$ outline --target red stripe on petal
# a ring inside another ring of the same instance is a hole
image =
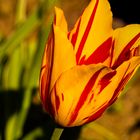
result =
[[[96,0],[96,2],[95,6],[91,15],[87,26],[83,36],[82,38],[79,46],[76,54],[76,60],[77,64],[78,64],[80,57],[82,53],[82,51],[84,47],[84,45],[88,36],[90,30],[94,19],[97,8],[99,1],[100,0]]]
[[[119,98],[117,97],[113,98],[109,101],[109,106],[110,106]]]
[[[54,87],[55,97],[55,99],[56,111],[58,114],[58,110],[60,105],[60,100],[58,94],[57,96],[56,88],[56,84]]]
[[[67,37],[69,40],[70,36],[70,32],[68,32]]]
[[[62,95],[62,101],[64,101],[64,94],[62,92],[61,97]]]
[[[50,97],[49,96],[49,91],[51,75],[53,63],[54,47],[54,35],[52,31],[52,34],[49,35],[47,48],[45,49],[46,53],[45,51],[46,55],[46,58],[42,58],[47,60],[46,67],[46,68],[43,75],[42,74],[41,85],[41,90],[40,88],[41,92],[41,98],[45,109],[49,114],[50,110],[49,108],[50,108],[48,104],[49,104]],[[42,68],[41,71],[42,73]]]
[[[55,108],[51,102],[51,100],[50,96],[49,96],[46,101],[45,108],[49,108],[45,110],[47,111],[47,113],[53,117],[56,115]]]
[[[92,94],[90,98],[89,102],[90,104],[94,96],[94,94]]]
[[[41,67],[41,72],[45,67],[46,69],[46,65],[45,65]]]
[[[130,58],[131,49],[130,51],[131,48],[134,44],[140,37],[140,33],[138,33],[126,46],[122,51],[118,58],[114,64],[112,68],[115,69],[121,64],[125,61],[129,60]]]
[[[87,119],[85,123],[88,123],[95,120],[101,116],[104,112],[108,106],[108,104],[105,105],[104,103],[100,108],[99,110],[98,108],[98,111],[92,115]]]
[[[83,56],[79,63],[80,65],[85,64],[86,65],[93,64],[102,63],[108,58],[110,54],[110,50],[112,45],[112,38],[111,37],[109,38],[100,45],[88,58],[89,59],[85,60],[85,56]]]
[[[121,80],[119,84],[118,85],[118,86],[114,92],[114,93],[109,103],[109,104],[113,104],[111,103],[114,102],[114,101],[122,90],[123,90],[124,87],[130,78],[133,73],[134,70],[126,75],[125,75],[127,72],[130,66],[130,64],[129,64],[124,74],[124,75]]]
[[[56,25],[56,16],[55,14],[53,23]]]
[[[116,71],[114,71],[109,73],[108,73],[100,80],[99,85],[101,86],[100,89],[99,93],[101,93],[104,88],[112,81],[109,81],[113,78],[112,77],[116,75]]]
[[[72,124],[76,119],[78,115],[79,111],[84,104],[86,100],[94,85],[96,81],[96,80],[100,73],[105,67],[102,68],[96,72],[95,73],[90,79],[86,85],[83,91],[77,104],[74,111],[73,112],[69,122],[68,125]]]
[[[81,17],[80,20],[79,19],[76,31],[72,36],[71,42],[73,46],[74,49],[75,47],[75,45],[79,31],[80,24],[81,22]]]
[[[39,80],[41,81],[40,88],[41,100],[44,101],[45,88],[46,84],[46,77],[44,73],[43,72],[42,78]],[[43,101],[43,103],[44,103],[44,102]]]
[[[113,101],[114,103],[114,101],[117,97],[119,94],[123,89],[126,83],[127,83],[131,76],[133,72],[132,70],[132,72],[126,75],[121,81],[115,91],[114,94],[109,103],[112,104]]]
[[[113,40],[112,43],[111,47],[110,60],[110,68],[112,66],[112,62],[114,54],[114,48],[115,40]]]
[[[140,45],[137,46],[139,47],[134,48],[133,56],[140,56]]]

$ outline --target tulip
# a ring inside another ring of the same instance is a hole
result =
[[[48,38],[48,41],[45,48],[41,70],[40,79],[40,94],[42,103],[44,108],[49,115],[60,125],[65,127],[69,127],[82,125],[90,122],[100,117],[107,108],[116,100],[127,83],[132,77],[136,71],[140,63],[140,25],[136,24],[129,25],[116,29],[112,29],[112,14],[108,0],[91,0],[91,1],[77,21],[73,29],[68,32],[67,23],[62,10],[58,8],[55,8],[55,16],[51,32]]]

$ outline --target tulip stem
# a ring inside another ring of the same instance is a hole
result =
[[[51,140],[59,140],[62,133],[64,129],[62,128],[55,128],[52,135]]]

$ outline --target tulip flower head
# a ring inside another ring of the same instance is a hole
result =
[[[58,8],[55,8],[55,16],[51,32],[48,38],[44,53],[40,77],[40,94],[42,103],[44,108],[48,113],[56,122],[62,126],[67,127],[78,126],[92,121],[100,117],[105,110],[116,100],[126,84],[132,77],[136,71],[140,63],[140,25],[136,24],[129,25],[114,30],[112,27],[112,14],[108,0],[91,0],[91,1],[77,21],[73,29],[68,32],[67,23],[62,10]]]

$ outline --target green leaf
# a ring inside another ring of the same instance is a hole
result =
[[[22,105],[21,109],[18,114],[18,118],[17,122],[18,122],[16,126],[17,127],[16,130],[16,134],[15,139],[17,139],[21,137],[22,136],[22,132],[23,126],[25,122],[28,111],[31,103],[32,95],[32,90],[34,87],[38,87],[39,81],[38,81],[39,79],[40,69],[42,57],[46,41],[47,37],[48,36],[51,25],[51,21],[47,26],[47,28],[43,28],[43,30],[41,30],[41,34],[39,42],[39,46],[35,54],[32,62],[30,66],[30,70],[29,68],[25,73],[24,84],[25,89]]]
[[[15,132],[14,134],[15,130],[14,127],[16,123],[17,118],[17,114],[16,113],[12,115],[8,120],[6,124],[5,136],[5,140],[13,140],[14,138],[14,136]]]
[[[25,136],[22,140],[35,140],[35,139],[40,137],[43,136],[43,130],[41,128],[37,128]]]
[[[13,53],[10,58],[5,68],[4,69],[2,77],[3,75],[3,85],[5,89],[7,89],[14,90],[19,89],[20,83],[20,78],[22,73],[22,69],[23,67],[21,59],[22,55],[20,52],[20,49],[22,48],[19,47],[14,50],[16,51],[13,51]]]

